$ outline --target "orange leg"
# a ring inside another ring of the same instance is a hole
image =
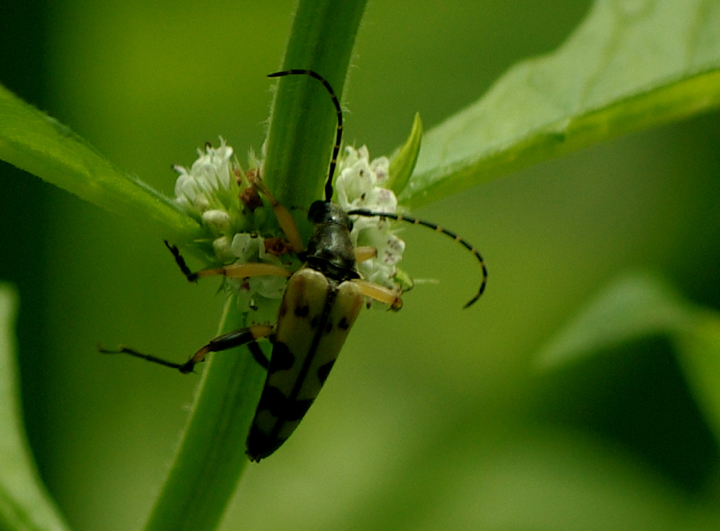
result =
[[[355,256],[357,262],[362,262],[377,256],[377,249],[373,247],[368,246],[355,247]]]
[[[260,263],[235,264],[213,269],[207,269],[196,272],[192,272],[186,264],[177,247],[165,241],[165,244],[174,256],[176,262],[183,273],[190,282],[195,282],[201,277],[220,275],[230,278],[246,278],[258,276],[280,276],[288,278],[292,275],[287,269],[272,264]]]
[[[401,310],[403,303],[399,292],[361,279],[354,279],[352,282],[358,285],[363,295],[364,295],[378,301],[389,305],[391,310],[396,311]]]
[[[286,207],[279,203],[258,177],[251,177],[249,180],[255,188],[259,190],[269,201],[280,226],[292,249],[296,254],[303,252],[303,243],[297,225]]]

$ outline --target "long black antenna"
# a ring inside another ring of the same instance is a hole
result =
[[[408,222],[417,225],[421,225],[452,238],[463,246],[472,253],[473,253],[479,262],[482,270],[482,279],[481,284],[477,292],[473,298],[465,304],[463,308],[467,308],[476,302],[484,292],[486,286],[488,274],[484,260],[478,250],[465,239],[450,231],[436,224],[423,220],[401,214],[383,213],[374,212],[366,209],[355,209],[347,212],[348,216],[379,217]]]
[[[474,297],[463,306],[467,308],[475,303],[483,293],[486,286],[488,274],[484,260],[476,248],[467,241],[456,234],[433,223],[412,217],[399,214],[379,213],[364,209],[358,209],[347,212],[348,215],[354,215],[366,217],[382,217],[424,226],[451,237],[475,255],[480,264],[482,272],[482,279],[480,287]],[[341,105],[330,83],[323,77],[315,71],[304,69],[291,69],[270,74],[267,77],[279,77],[293,75],[307,75],[322,83],[329,94],[335,107],[337,117],[336,140],[333,148],[328,177],[325,186],[325,201],[329,203],[332,199],[333,191],[332,183],[342,139],[343,119]]]
[[[332,183],[342,139],[343,119],[340,103],[331,85],[324,77],[312,70],[300,69],[289,69],[291,70],[282,71],[270,74],[266,77],[279,77],[293,75],[307,75],[319,81],[329,93],[336,110],[337,119],[336,140],[333,149],[328,178],[325,185],[325,201],[330,203],[333,193]]]

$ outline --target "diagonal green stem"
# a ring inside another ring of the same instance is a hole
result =
[[[147,526],[147,530],[182,530],[213,529],[217,524],[247,462],[244,453],[244,442],[264,379],[264,371],[252,358],[246,348],[230,350],[209,358],[182,442],[162,492]],[[234,297],[227,302],[219,333],[231,331],[243,319],[237,311]]]

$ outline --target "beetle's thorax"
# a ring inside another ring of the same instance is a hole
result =
[[[341,281],[359,277],[355,269],[356,262],[354,249],[350,237],[352,222],[346,214],[339,206],[329,202],[317,201],[311,205],[308,215],[308,220],[314,224],[314,231],[308,243],[305,259],[308,266],[323,273],[329,278],[337,281]]]

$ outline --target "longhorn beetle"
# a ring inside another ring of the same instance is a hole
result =
[[[346,211],[332,202],[333,179],[342,138],[342,111],[337,97],[328,81],[315,71],[292,69],[271,74],[267,77],[307,75],[320,82],[329,94],[337,114],[336,137],[324,190],[325,199],[316,201],[309,208],[308,219],[315,227],[305,250],[299,232],[287,209],[279,203],[257,177],[253,179],[253,186],[267,198],[291,248],[305,263],[292,274],[283,267],[264,263],[234,264],[192,273],[176,247],[165,242],[186,278],[193,282],[204,276],[221,275],[230,278],[245,278],[268,275],[289,277],[275,326],[253,325],[216,337],[201,348],[184,363],[176,363],[127,348],[112,351],[100,349],[103,353],[124,353],[188,373],[211,352],[224,351],[244,344],[248,345],[255,360],[267,370],[266,380],[246,443],[248,458],[255,462],[270,455],[284,443],[297,426],[320,391],[364,302],[366,297],[388,304],[391,309],[398,310],[402,305],[399,290],[394,290],[362,280],[356,270],[356,263],[374,257],[375,249],[363,247],[354,248],[350,238],[352,227],[351,216],[387,218],[425,226],[451,237],[475,255],[482,269],[482,282],[477,292],[464,308],[476,302],[486,288],[487,272],[483,259],[477,250],[465,240],[435,224],[399,214],[373,212],[364,208]],[[266,359],[255,342],[268,338],[273,345],[270,361]]]

